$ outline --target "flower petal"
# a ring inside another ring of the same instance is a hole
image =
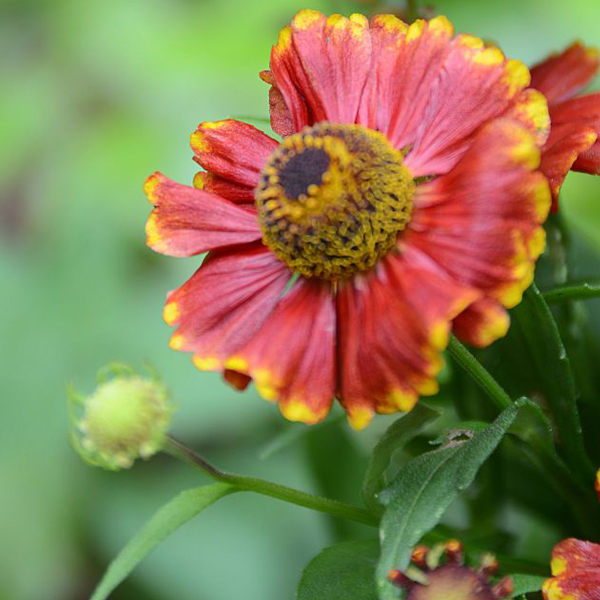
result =
[[[260,73],[261,79],[270,85],[269,96],[269,106],[271,127],[273,131],[283,137],[286,137],[294,133],[294,126],[291,114],[286,104],[285,99],[281,91],[277,86],[273,74],[268,69]]]
[[[539,151],[532,136],[516,122],[502,119],[487,126],[475,139],[472,146],[452,171],[418,187],[415,195],[412,221],[401,240],[401,248],[413,245],[429,256],[455,280],[481,290],[507,307],[515,306],[532,280],[534,264],[545,246],[545,234],[541,225],[546,219],[550,204],[550,197],[546,179],[540,173],[532,172],[539,164]]]
[[[441,66],[449,50],[449,44],[453,34],[453,26],[443,15],[430,21],[418,20],[409,26],[393,15],[377,15],[371,21],[371,32],[373,51],[372,70],[362,99],[359,116],[359,123],[385,133],[397,149],[414,142],[416,132],[426,111],[431,91],[438,77]]]
[[[481,39],[465,35],[459,35],[453,40],[428,99],[426,112],[422,115],[416,115],[420,124],[411,152],[406,156],[406,163],[415,176],[421,176],[446,173],[454,166],[472,142],[474,136],[482,125],[504,113],[512,105],[523,89],[529,85],[530,77],[527,68],[519,61],[506,59],[500,50],[494,47],[485,47]]]
[[[543,593],[545,600],[600,600],[600,545],[571,538],[562,541],[553,548],[551,566],[553,577],[545,581],[543,588]]]
[[[579,155],[572,167],[573,170],[594,175],[600,175],[600,143],[598,140],[593,146]]]
[[[581,569],[600,569],[600,545],[590,542],[583,541],[573,538],[569,538],[562,541],[555,546],[552,553],[551,568],[553,576],[564,574]],[[600,570],[598,576],[600,581]]]
[[[600,64],[600,55],[597,49],[585,46],[577,41],[561,53],[550,57],[531,69],[531,86],[544,94],[548,100],[549,104],[552,105],[573,97],[591,81],[596,73]]]
[[[537,144],[541,146],[547,141],[550,131],[550,126],[551,122],[546,98],[539,91],[529,88],[519,94],[516,98],[514,104],[501,117],[517,120],[534,136]]]
[[[556,211],[558,207],[558,197],[565,178],[577,159],[579,155],[592,148],[598,136],[594,128],[576,123],[567,123],[552,126],[549,138],[542,150],[542,157],[540,169],[548,178],[552,195],[552,210]]]
[[[239,184],[209,172],[201,171],[194,176],[193,183],[194,187],[209,193],[239,204],[249,204],[254,205],[254,192],[253,188]]]
[[[379,265],[377,271],[341,285],[338,293],[339,397],[353,427],[359,429],[367,425],[374,412],[387,413],[411,410],[420,394],[435,394],[438,388],[435,378],[443,363],[440,354],[447,344],[450,320],[477,298],[477,293],[467,287],[456,284],[439,272],[432,262],[409,247],[405,253],[388,255]]]
[[[151,203],[155,206],[146,224],[147,244],[157,252],[179,257],[188,256],[219,248],[252,242],[261,238],[261,231],[255,214],[219,197],[197,189],[179,184],[156,172],[145,181],[144,190]]]
[[[273,151],[278,147],[278,142],[251,125],[231,119],[221,121],[201,123],[198,128],[191,136],[191,146],[195,154],[194,158],[204,169],[233,182],[245,186],[253,188],[257,185],[260,171]]]
[[[555,106],[551,112],[553,127],[557,125],[570,125],[572,134],[576,136],[576,125],[580,126],[580,137],[591,128],[600,136],[600,93],[595,93],[565,101]],[[579,154],[571,169],[591,174],[600,174],[600,142],[596,142],[596,145],[583,150],[576,150]],[[569,153],[567,148],[565,152]]]
[[[203,264],[183,286],[169,294],[164,311],[165,321],[170,325],[179,325],[170,342],[171,347],[178,350],[195,352],[194,362],[200,370],[223,370],[225,360],[251,339],[279,301],[291,274],[285,265],[275,259],[270,251],[258,242],[241,250],[216,252],[209,255]]]
[[[297,13],[290,26],[283,29],[271,55],[271,69],[277,85],[291,114],[295,132],[304,126],[325,120],[332,122],[355,123],[362,93],[371,63],[371,39],[366,18],[361,15],[352,15],[349,19],[336,14],[328,17],[317,11],[305,9]]]
[[[460,340],[473,346],[483,348],[506,335],[510,325],[510,319],[507,312],[498,301],[488,298],[484,298],[473,303],[453,321],[453,332]]]
[[[277,400],[284,416],[290,420],[311,424],[322,420],[329,412],[335,392],[335,314],[330,284],[301,278],[294,285],[262,327],[245,346],[237,351],[226,363],[227,367],[252,377],[260,394],[267,400]]]

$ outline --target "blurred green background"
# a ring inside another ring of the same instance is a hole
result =
[[[172,432],[225,468],[271,478],[292,485],[355,500],[365,452],[391,420],[380,416],[372,429],[357,435],[344,426],[328,425],[264,458],[260,451],[283,430],[302,431],[302,426],[286,426],[275,407],[260,400],[252,389],[242,395],[227,388],[215,374],[197,372],[186,355],[168,350],[169,330],[160,317],[165,294],[194,273],[198,260],[176,260],[154,254],[144,246],[144,223],[150,208],[140,189],[146,176],[157,169],[179,182],[188,182],[196,171],[188,144],[190,133],[201,120],[267,115],[267,86],[258,79],[279,30],[304,3],[292,0],[5,0],[0,2],[0,285],[1,376],[0,433],[0,600],[73,600],[87,598],[108,562],[156,508],[180,490],[203,482],[198,474],[163,456],[121,474],[87,468],[69,447],[64,385],[71,378],[82,392],[91,392],[99,366],[116,359],[140,366],[144,358],[156,365],[180,406]],[[241,494],[216,504],[160,547],[113,597],[124,599],[230,600],[234,598],[292,599],[302,566],[344,529],[320,515],[259,497]],[[533,63],[577,38],[600,45],[599,0],[507,0],[495,3],[478,0],[440,0],[435,6],[461,30],[497,41],[508,55]],[[600,254],[600,178],[571,175],[564,190],[562,207],[575,232]],[[349,14],[362,6],[341,1],[310,2],[308,7]],[[353,529],[358,538],[374,534],[366,529]]]

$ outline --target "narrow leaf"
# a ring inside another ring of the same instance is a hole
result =
[[[158,510],[137,535],[127,544],[110,564],[102,579],[96,588],[90,600],[105,600],[109,595],[151,551],[176,530],[190,520],[204,509],[223,497],[235,491],[235,488],[227,484],[217,483],[211,485],[203,486],[188,490],[181,493],[168,503]]]
[[[362,486],[362,498],[366,505],[372,508],[378,508],[379,504],[377,498],[380,491],[385,484],[385,473],[390,463],[393,453],[403,447],[421,432],[425,425],[438,417],[440,413],[419,403],[408,413],[395,421],[387,430],[373,450]]]
[[[311,560],[303,572],[297,595],[297,600],[377,600],[377,595],[375,583],[375,570],[379,553],[379,545],[377,540],[371,541],[349,541],[327,548]]]
[[[580,475],[581,480],[592,478],[594,471],[585,452],[581,424],[576,403],[575,387],[570,364],[555,321],[542,295],[534,284],[526,292],[521,303],[511,313],[522,330],[528,350],[533,359],[538,376],[537,381],[553,415],[559,437],[562,441],[567,461],[573,470]]]
[[[422,455],[408,462],[401,470],[391,485],[381,493],[381,499],[387,507],[382,519],[380,530],[382,549],[376,576],[379,598],[383,600],[399,598],[401,594],[399,589],[388,581],[387,576],[390,570],[407,568],[412,548],[421,538],[439,522],[444,512],[459,493],[471,484],[478,470],[497,446],[513,422],[522,402],[518,401],[501,413],[495,421],[482,431],[476,432],[470,440],[462,442],[452,442],[445,447]]]

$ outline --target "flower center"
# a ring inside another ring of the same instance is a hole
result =
[[[304,276],[332,280],[348,278],[356,273],[366,271],[395,246],[397,236],[409,223],[415,186],[410,172],[403,164],[403,154],[392,147],[383,134],[358,125],[341,125],[323,122],[286,138],[271,156],[263,169],[255,195],[264,243],[293,270]]]

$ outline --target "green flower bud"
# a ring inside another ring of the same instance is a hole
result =
[[[156,379],[142,378],[129,368],[122,365],[110,365],[99,378],[100,384],[91,396],[81,397],[71,389],[68,393],[73,414],[78,406],[81,416],[72,415],[75,430],[72,437],[75,448],[84,459],[91,464],[112,470],[129,468],[138,457],[147,459],[160,450],[163,444],[173,408],[169,400],[167,389]]]

